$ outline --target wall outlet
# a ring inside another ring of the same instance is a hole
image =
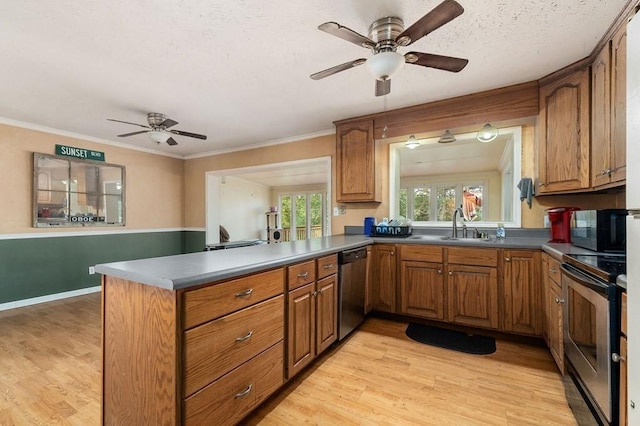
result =
[[[340,205],[339,208],[339,214],[341,215],[345,215],[346,213],[346,206],[344,205]]]
[[[89,266],[88,271],[89,275],[91,275],[95,274],[95,267],[93,266]]]

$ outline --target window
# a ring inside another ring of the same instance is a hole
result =
[[[400,189],[400,215],[408,218],[415,222],[450,222],[453,217],[455,207],[462,207],[463,217],[468,221],[483,221],[483,207],[486,203],[485,183],[479,183],[435,184],[409,184]]]
[[[34,227],[75,226],[123,226],[125,222],[124,211],[124,167],[95,161],[77,160],[65,157],[34,153],[34,185],[33,198],[34,212],[33,217]]]
[[[283,230],[283,241],[292,241],[320,237],[328,235],[328,221],[327,196],[326,192],[309,191],[307,192],[285,193],[279,194],[280,226]]]

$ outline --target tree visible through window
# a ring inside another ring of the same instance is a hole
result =
[[[326,229],[328,221],[326,203],[326,193],[320,192],[303,192],[305,193],[283,194],[279,194],[280,214],[280,227],[283,228],[283,241],[293,241],[319,237],[327,235]]]
[[[399,198],[399,214],[414,221],[437,222],[447,222],[452,220],[454,210],[458,207],[462,207],[464,219],[468,221],[482,221],[484,216],[484,205],[486,201],[485,183],[460,184],[432,185],[428,184],[410,185],[400,189]]]

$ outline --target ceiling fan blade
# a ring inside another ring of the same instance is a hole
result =
[[[129,124],[146,128],[151,128],[148,126],[136,123],[132,123],[130,122],[113,119],[108,119],[110,118],[106,119],[109,121],[118,122],[122,123]]]
[[[119,137],[126,137],[135,135],[139,134],[148,133],[148,131],[135,131],[137,132],[125,133],[127,134],[116,135]]]
[[[168,139],[167,139],[166,143],[171,146],[179,145],[178,144],[176,140],[171,137]]]
[[[368,38],[350,29],[335,22],[327,22],[322,24],[317,28],[320,30],[345,40],[366,48],[371,48],[375,47],[375,42]]]
[[[425,15],[404,31],[395,39],[399,45],[406,46],[414,42],[452,20],[463,13],[464,9],[460,4],[453,0],[445,0]]]
[[[410,52],[404,55],[407,63],[427,67],[453,72],[458,72],[465,68],[469,61],[466,59],[418,52]]]
[[[199,139],[206,140],[208,136],[204,135],[198,134],[177,130],[168,130],[170,133],[182,136],[185,136]]]
[[[176,125],[179,124],[178,122],[173,120],[169,118],[168,118],[159,124],[160,127],[164,127],[165,129]]]
[[[390,93],[391,83],[391,79],[387,79],[383,81],[381,80],[376,80],[376,84],[375,95],[377,96],[381,96],[386,95]]]
[[[318,80],[332,75],[337,73],[357,66],[362,64],[367,61],[363,58],[362,58],[351,61],[329,68],[311,75],[310,78],[314,80]]]

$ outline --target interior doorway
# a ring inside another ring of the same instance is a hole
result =
[[[325,205],[329,205],[331,198],[331,157],[318,158],[239,168],[211,171],[206,173],[206,240],[206,244],[217,244],[220,240],[219,230],[221,225],[230,233],[230,241],[256,240],[254,239],[267,240],[267,224],[266,213],[274,206],[278,211],[278,226],[291,226],[291,220],[283,220],[281,213],[280,195],[284,193],[324,193],[327,201]],[[329,235],[331,229],[329,208],[322,213],[323,225],[320,231],[322,235]],[[294,219],[294,228],[289,230],[289,234],[302,235]],[[315,229],[306,233],[305,237],[315,236],[319,233]]]

